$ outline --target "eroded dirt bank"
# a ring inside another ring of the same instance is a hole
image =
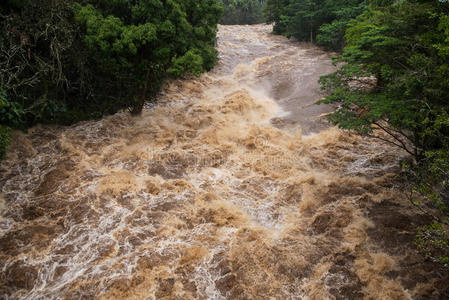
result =
[[[401,154],[373,141],[350,135],[329,127],[320,115],[330,111],[330,107],[312,105],[321,96],[316,81],[319,76],[332,71],[329,55],[313,47],[301,45],[270,33],[270,26],[220,26],[219,39],[220,63],[214,70],[198,79],[175,82],[166,89],[158,106],[146,109],[141,118],[132,118],[126,113],[119,113],[101,120],[82,123],[68,128],[36,127],[27,134],[15,133],[11,152],[1,166],[0,185],[0,294],[3,298],[42,299],[52,298],[73,299],[391,299],[443,299],[449,297],[447,275],[417,254],[411,244],[416,227],[429,221],[409,207],[396,175]]]

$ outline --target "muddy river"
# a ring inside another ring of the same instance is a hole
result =
[[[315,47],[272,34],[269,25],[221,26],[218,35],[219,63],[212,71],[197,78],[175,81],[165,88],[157,105],[147,106],[141,117],[132,117],[124,111],[97,121],[88,121],[68,127],[37,126],[26,133],[15,132],[10,152],[0,168],[0,297],[6,299],[394,299],[438,297],[446,279],[416,253],[412,245],[414,229],[428,220],[410,208],[396,176],[401,153],[375,141],[348,134],[330,126],[324,117],[333,107],[313,104],[323,96],[317,83],[318,77],[334,70],[330,54]]]

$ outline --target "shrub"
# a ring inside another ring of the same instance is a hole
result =
[[[7,148],[9,145],[11,141],[11,139],[10,135],[11,129],[10,128],[6,126],[0,125],[0,160],[4,158],[6,153]]]

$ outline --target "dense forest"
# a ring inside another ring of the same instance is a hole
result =
[[[220,24],[228,25],[237,24],[253,24],[262,23],[264,20],[263,11],[265,0],[220,0],[222,6],[224,10],[223,15],[220,21]]]
[[[202,1],[145,1],[136,3],[128,0],[112,1],[88,1],[60,0],[54,1],[8,0],[0,4],[1,35],[0,40],[0,158],[4,157],[7,146],[10,142],[10,129],[25,129],[37,123],[69,124],[82,120],[97,118],[127,107],[134,114],[139,114],[145,101],[154,101],[166,78],[175,78],[185,74],[197,75],[214,67],[217,57],[215,46],[217,24],[220,19],[222,24],[251,24],[263,22],[262,9],[264,1],[227,1],[206,0]]]
[[[411,159],[402,163],[404,181],[410,183],[410,202],[436,221],[420,231],[416,241],[418,247],[430,259],[449,265],[449,247],[446,227],[449,223],[449,2],[444,0],[377,0],[373,1],[357,0],[250,0],[175,0],[162,1],[100,0],[8,0],[0,3],[0,158],[4,157],[13,129],[24,130],[38,123],[51,124],[70,124],[82,120],[98,118],[128,108],[132,114],[139,115],[146,101],[154,101],[166,80],[188,74],[198,75],[212,68],[217,61],[216,40],[217,24],[253,24],[265,21],[274,24],[274,33],[310,42],[339,53],[334,62],[339,66],[337,71],[321,78],[322,89],[329,93],[320,103],[334,103],[339,106],[329,117],[330,121],[342,128],[392,144],[410,154]]]
[[[308,0],[304,1],[300,0],[268,0],[266,4],[265,14],[267,22],[274,22],[274,33],[281,34],[291,37],[292,36],[300,40],[305,41],[315,42],[329,50],[341,50],[345,44],[345,40],[344,36],[348,22],[362,13],[366,8],[369,1],[359,0],[332,1],[326,0],[312,1]]]
[[[403,162],[403,175],[412,186],[410,200],[414,205],[434,218],[435,223],[420,231],[417,240],[418,247],[430,258],[448,265],[449,259],[448,235],[443,226],[449,223],[449,2],[440,0],[426,1],[407,0],[403,1],[364,1],[354,0],[340,1],[318,0],[268,0],[266,11],[267,20],[275,23],[274,32],[305,41],[310,41],[331,50],[338,50],[341,54],[334,59],[340,66],[337,72],[321,78],[322,88],[331,93],[320,103],[337,103],[339,108],[328,117],[335,124],[342,128],[379,139],[403,149],[413,157],[413,161]],[[417,193],[430,201],[431,206],[418,200]]]
[[[4,156],[6,145],[10,142],[9,133],[11,129],[25,129],[37,123],[49,123],[70,124],[81,120],[97,118],[126,107],[134,114],[139,114],[145,101],[154,100],[166,78],[175,78],[187,73],[198,75],[214,66],[217,58],[215,47],[217,25],[222,13],[222,7],[214,0],[153,1],[107,0],[98,1],[46,0],[41,1],[21,0],[7,0],[0,3],[0,21],[1,26],[0,49],[0,156]]]

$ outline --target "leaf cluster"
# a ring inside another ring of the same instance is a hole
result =
[[[215,49],[217,24],[222,12],[220,5],[214,0],[145,0],[141,1],[121,0],[44,0],[40,1],[22,0],[8,0],[0,4],[0,87],[1,93],[0,124],[11,127],[24,129],[36,123],[58,123],[69,124],[80,120],[100,117],[123,108],[129,108],[136,114],[140,112],[145,101],[154,100],[165,80],[191,73],[197,75],[212,68],[216,62],[217,54]]]
[[[336,61],[343,64],[337,72],[323,77],[321,81],[323,89],[331,90],[331,94],[322,102],[339,104],[339,108],[330,117],[334,123],[345,129],[355,130],[361,134],[374,135],[402,148],[420,160],[426,152],[449,147],[449,124],[447,120],[449,99],[448,71],[449,65],[444,50],[447,45],[447,34],[443,30],[446,18],[446,8],[432,2],[416,3],[411,1],[384,7],[373,7],[351,22],[346,32],[346,45],[342,55]],[[371,87],[358,83],[371,77]],[[387,134],[387,138],[374,134],[379,129]]]

